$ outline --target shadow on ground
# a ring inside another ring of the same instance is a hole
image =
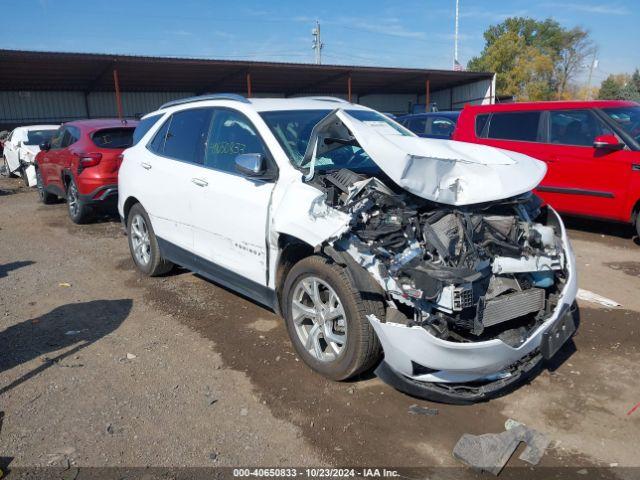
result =
[[[587,233],[617,237],[623,239],[635,240],[638,244],[637,234],[634,227],[630,224],[610,221],[606,221],[594,219],[567,215],[562,215],[565,226],[569,229]]]
[[[12,262],[5,264],[0,265],[0,278],[5,278],[9,272],[16,270],[20,268],[34,264],[35,262],[29,260],[27,261],[18,261]]]
[[[9,384],[0,388],[0,395],[35,376],[61,360],[74,354],[118,328],[129,315],[133,303],[131,299],[121,299],[119,300],[101,300],[63,305],[39,317],[23,321],[9,327],[0,333],[0,368],[0,373],[44,355],[40,365],[24,374]],[[69,347],[73,347],[50,358],[45,356],[51,352],[56,352]]]

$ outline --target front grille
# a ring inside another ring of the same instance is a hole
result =
[[[520,292],[518,292],[502,295],[487,301],[482,316],[482,326],[488,327],[510,320],[535,312],[542,310],[545,305],[545,293],[544,289],[538,288],[533,288]]]

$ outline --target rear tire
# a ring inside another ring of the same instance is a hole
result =
[[[36,169],[36,179],[37,183],[36,185],[38,192],[39,198],[42,203],[47,205],[52,204],[57,201],[58,197],[46,191],[41,173],[39,169]]]
[[[72,221],[77,224],[84,224],[90,221],[93,216],[93,210],[83,202],[80,196],[75,180],[71,177],[67,189],[67,203],[69,216]]]
[[[130,210],[127,219],[127,226],[128,242],[132,258],[137,268],[146,275],[151,277],[163,275],[171,271],[174,265],[161,257],[157,239],[147,213],[144,209],[141,204],[137,203]]]
[[[283,290],[283,311],[289,335],[295,349],[299,356],[311,369],[333,380],[345,380],[371,369],[381,358],[381,346],[372,326],[365,315],[372,314],[384,320],[384,303],[376,298],[363,298],[362,292],[354,283],[345,268],[322,256],[315,255],[304,259],[293,266],[286,279]]]

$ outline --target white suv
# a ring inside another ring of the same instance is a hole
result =
[[[576,331],[572,311],[577,288],[574,258],[560,217],[530,192],[547,172],[544,164],[524,155],[483,146],[450,141],[422,139],[374,110],[333,98],[253,99],[219,94],[170,102],[143,118],[134,136],[135,145],[126,151],[119,175],[119,211],[127,229],[131,254],[138,268],[147,275],[161,275],[177,263],[281,313],[297,353],[313,369],[334,380],[345,380],[373,367],[383,380],[410,394],[445,402],[466,403],[495,396],[531,376]]]

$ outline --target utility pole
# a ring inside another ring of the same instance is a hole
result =
[[[458,59],[458,47],[459,25],[459,0],[456,0],[455,21],[454,45],[454,49],[453,70],[457,70],[461,69]]]
[[[325,46],[321,40],[321,35],[320,24],[318,20],[316,20],[316,25],[312,32],[313,39],[312,43],[312,47],[315,52],[315,64],[321,64],[322,60],[321,55],[322,48]]]
[[[590,100],[591,98],[591,86],[593,73],[594,69],[598,68],[598,64],[599,62],[597,58],[596,59],[597,52],[594,52],[594,56],[592,61],[590,64],[589,69],[589,73],[587,82],[587,86],[585,94],[585,100]]]

